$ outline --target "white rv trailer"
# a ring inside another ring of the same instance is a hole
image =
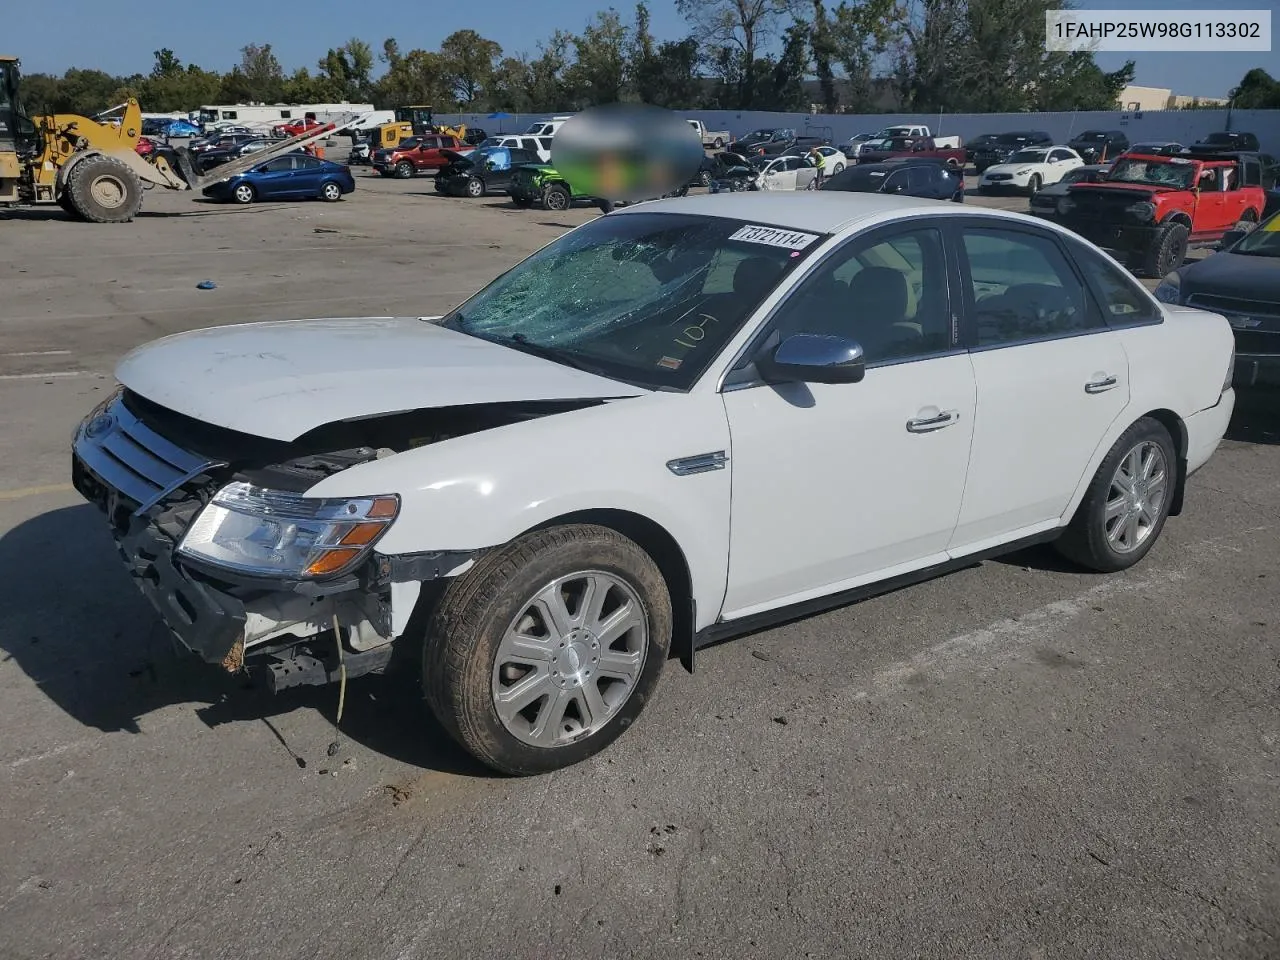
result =
[[[272,126],[303,118],[312,113],[321,122],[340,122],[374,111],[373,104],[343,102],[339,103],[300,104],[264,104],[260,103],[242,104],[202,105],[199,111],[199,122],[206,127],[221,123],[232,123],[249,127]]]

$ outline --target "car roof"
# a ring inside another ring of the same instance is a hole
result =
[[[837,233],[862,220],[917,214],[974,216],[1016,222],[1039,221],[1017,213],[991,208],[958,205],[936,200],[892,195],[848,193],[842,191],[750,192],[745,191],[658,200],[617,209],[608,216],[626,215],[656,211],[752,221],[793,230],[821,233]]]

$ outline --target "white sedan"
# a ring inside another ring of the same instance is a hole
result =
[[[444,317],[339,319],[247,324],[180,333],[136,349],[116,369],[123,388],[86,416],[74,438],[73,483],[107,515],[130,573],[180,641],[213,665],[260,673],[272,687],[332,682],[383,669],[398,651],[420,667],[427,701],[448,732],[486,765],[515,775],[550,771],[593,756],[635,723],[673,653],[691,670],[696,647],[1046,540],[1086,569],[1118,572],[1142,560],[1183,505],[1187,480],[1216,450],[1232,412],[1232,329],[1222,316],[1157,301],[1115,261],[1064,228],[1019,214],[874,194],[775,195],[744,193],[648,202],[591,220],[526,258]]]
[[[1014,154],[1008,161],[989,167],[983,171],[979,183],[979,192],[986,193],[1014,190],[1033,196],[1044,186],[1058,182],[1067,172],[1085,165],[1085,161],[1072,149],[1062,146],[1025,148]]]
[[[782,191],[811,190],[816,187],[817,168],[803,156],[793,155],[781,155],[773,158],[765,157],[752,158],[751,162],[760,172],[758,182],[759,189],[765,191]]]

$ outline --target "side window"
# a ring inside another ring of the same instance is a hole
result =
[[[786,301],[775,318],[775,329],[784,337],[799,333],[833,335],[852,339],[861,345],[868,363],[914,359],[945,351],[951,347],[946,267],[941,233],[933,228],[919,228],[886,237],[855,241],[830,256]]]
[[[549,136],[538,139],[534,149],[539,149],[550,152],[551,148],[552,138]]]
[[[293,158],[288,156],[273,159],[264,164],[260,169],[270,173],[288,171],[293,169]]]
[[[1064,161],[1069,159],[1069,154],[1062,150],[1053,150],[1048,159],[1052,162]]]
[[[1111,324],[1116,325],[1159,321],[1161,317],[1157,309],[1128,272],[1118,268],[1078,242],[1072,241],[1070,245],[1075,260],[1093,287]]]
[[[910,184],[909,177],[909,170],[899,170],[893,172],[886,181],[883,187],[883,192],[888,193],[894,193],[903,191],[909,188]]]
[[[939,170],[931,166],[916,166],[907,170],[909,187],[912,191],[927,190],[935,183],[938,177]]]
[[[318,158],[310,156],[294,156],[294,170],[308,170],[320,168],[320,162]]]
[[[280,115],[281,119],[291,119],[291,110],[281,110]]]
[[[223,119],[234,120],[238,119],[238,115],[237,111],[223,111],[222,115]]]
[[[975,302],[976,346],[986,347],[1071,334],[1104,327],[1103,318],[1091,307],[1085,291],[1059,247],[1050,238],[1026,232],[968,227],[963,229],[963,247]]]

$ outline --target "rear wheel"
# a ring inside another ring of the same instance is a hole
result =
[[[129,168],[119,161],[105,156],[98,156],[81,161],[74,166],[67,180],[64,195],[79,216],[88,221],[98,223],[115,223],[132,221],[141,207],[143,194],[141,181]]]
[[[722,138],[716,137],[713,143],[713,149],[719,150],[723,148],[724,144]]]
[[[326,182],[321,189],[321,196],[325,201],[334,202],[341,200],[342,196],[342,192],[340,186],[334,182]]]
[[[711,187],[712,179],[711,171],[703,170],[699,172],[698,179],[699,185],[705,188]]]
[[[56,202],[71,218],[82,221],[85,219],[75,207],[71,200],[69,193],[65,190]]]
[[[1055,544],[1057,550],[1069,559],[1087,568],[1102,572],[1113,572],[1128,568],[1139,562],[1151,548],[1161,533],[1172,503],[1176,482],[1174,445],[1168,430],[1156,419],[1143,418],[1131,426],[1116,442],[1100,466],[1068,528]]]
[[[544,209],[551,211],[562,211],[568,209],[571,203],[571,194],[567,188],[559,184],[552,184],[544,190],[542,201]]]
[[[434,615],[424,642],[423,683],[428,706],[446,729],[471,754],[494,770],[517,776],[542,773],[577,763],[601,751],[633,724],[654,691],[670,645],[673,612],[666,583],[655,563],[637,544],[611,529],[592,525],[571,525],[536,531],[492,552],[448,587]]]
[[[1173,222],[1164,224],[1160,227],[1150,247],[1143,256],[1142,268],[1148,277],[1162,278],[1180,266],[1185,258],[1190,230],[1185,224]]]

